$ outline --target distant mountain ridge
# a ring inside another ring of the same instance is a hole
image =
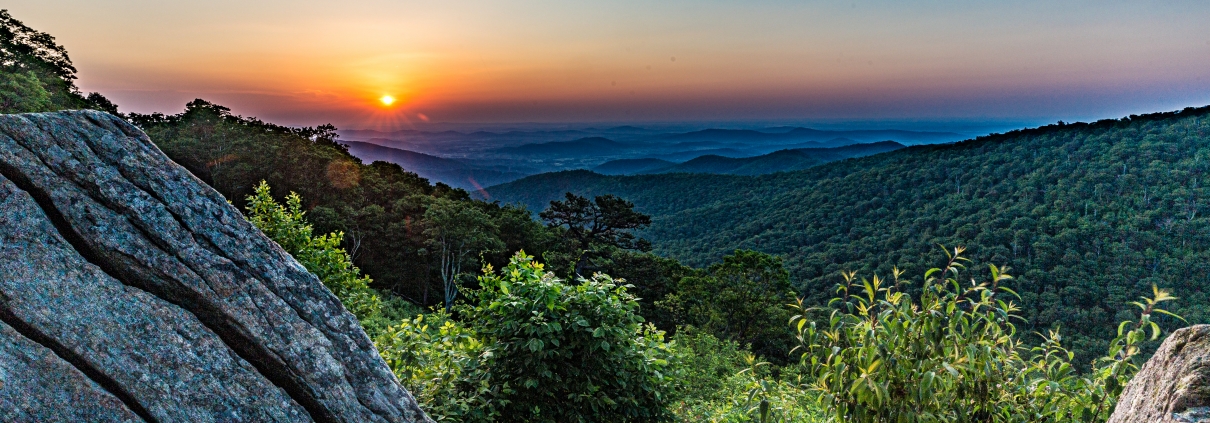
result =
[[[893,130],[862,130],[834,131],[797,127],[785,132],[766,132],[750,130],[709,129],[665,136],[666,140],[683,141],[755,142],[799,142],[808,141],[823,142],[823,147],[834,147],[844,145],[837,142],[841,139],[847,139],[856,142],[871,142],[885,140],[893,140],[908,144],[951,142],[966,138],[961,134],[949,132],[932,132]]]
[[[550,130],[517,130],[495,131],[480,130],[465,132],[452,130],[430,131],[411,129],[389,131],[367,130],[340,130],[341,137],[362,140],[374,138],[395,139],[402,137],[456,137],[525,139],[553,141],[565,141],[572,137],[584,138],[601,137],[612,139],[635,137],[679,141],[749,142],[753,141],[792,142],[814,141],[823,143],[840,138],[848,138],[854,143],[866,143],[892,139],[907,145],[926,143],[956,142],[968,137],[955,132],[933,131],[917,131],[890,129],[858,130],[823,130],[801,127],[779,127],[760,129],[724,129],[712,128],[680,133],[656,130],[627,125],[600,129],[594,128]],[[550,138],[562,138],[562,140],[554,140]]]
[[[570,141],[561,141],[525,144],[520,146],[498,148],[493,151],[505,154],[534,155],[564,155],[597,154],[605,152],[614,153],[630,146],[602,137],[586,137]]]
[[[895,141],[883,141],[869,144],[857,144],[833,148],[806,148],[781,150],[760,156],[736,158],[725,157],[717,155],[703,155],[680,164],[658,159],[627,159],[607,162],[592,169],[595,172],[607,175],[626,175],[668,173],[700,173],[746,175],[757,175],[777,172],[801,170],[824,163],[892,151],[906,147]]]
[[[446,183],[453,187],[474,190],[487,186],[507,182],[527,176],[527,173],[505,171],[479,166],[475,166],[458,160],[443,158],[422,153],[361,142],[349,141],[340,142],[347,146],[351,154],[366,162],[380,161],[398,164],[405,170],[430,180]]]
[[[639,159],[622,159],[609,161],[593,168],[592,171],[598,173],[606,175],[619,175],[640,174],[677,165],[679,163],[655,158],[641,158]]]
[[[363,143],[352,150],[354,154],[368,161],[379,160],[396,163],[425,178],[460,188],[471,189],[503,183],[526,176],[552,171],[595,168],[613,160],[654,159],[670,162],[664,166],[632,163],[621,165],[614,170],[602,169],[609,174],[651,173],[659,168],[683,164],[667,171],[754,174],[802,169],[837,159],[817,152],[795,153],[778,153],[768,157],[743,161],[728,160],[764,156],[783,150],[830,148],[892,140],[904,145],[921,142],[954,141],[962,137],[955,133],[887,130],[828,131],[797,127],[773,128],[761,130],[711,129],[679,133],[629,126],[570,128],[538,125],[531,129],[519,127],[461,132],[452,130],[428,131],[411,129],[389,132],[369,130],[350,130],[338,131],[346,144]],[[374,145],[406,152],[393,152],[369,146]],[[703,158],[692,163],[682,164],[705,156],[720,156]],[[869,138],[878,135],[888,135],[879,139]]]

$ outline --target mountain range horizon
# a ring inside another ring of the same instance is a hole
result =
[[[609,172],[671,172],[759,174],[802,169],[816,164],[878,152],[910,145],[955,142],[972,137],[969,133],[883,129],[822,130],[797,126],[776,126],[753,129],[716,128],[671,130],[667,128],[648,128],[634,125],[571,127],[527,127],[514,125],[490,131],[479,128],[450,129],[439,131],[407,130],[386,131],[364,130],[338,130],[341,141],[353,155],[367,162],[379,160],[397,164],[430,180],[469,190],[481,190],[486,186],[509,182],[530,175],[551,171],[605,168]],[[631,169],[610,164],[631,160],[656,160],[667,164],[656,168]],[[866,144],[877,144],[873,149],[827,150]]]

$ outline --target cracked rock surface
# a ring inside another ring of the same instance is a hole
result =
[[[1195,325],[1174,331],[1127,385],[1122,394],[1110,419],[1109,423],[1210,423],[1210,325]]]
[[[399,385],[355,319],[318,280],[246,220],[223,197],[162,154],[140,130],[116,117],[95,110],[0,116],[0,421],[372,422],[429,422],[410,394]]]

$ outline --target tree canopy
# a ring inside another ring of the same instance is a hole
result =
[[[58,44],[52,35],[31,28],[15,18],[6,10],[0,10],[0,88],[0,113],[14,113],[41,112],[68,109],[90,108],[117,113],[115,105],[99,93],[92,93],[87,96],[81,94],[75,84],[77,71],[64,47]]]
[[[578,276],[593,259],[607,255],[613,249],[632,249],[642,251],[650,251],[650,245],[646,240],[635,237],[632,231],[649,225],[651,221],[649,216],[634,211],[633,204],[621,198],[611,195],[598,196],[593,200],[567,193],[564,201],[551,201],[549,207],[540,213],[540,217],[552,228],[563,228],[564,237],[570,244],[574,271]]]
[[[737,250],[731,255],[724,256],[721,263],[713,264],[697,275],[684,277],[658,306],[671,310],[679,324],[694,326],[721,339],[751,346],[752,351],[774,361],[784,363],[788,357],[791,338],[782,327],[791,315],[786,306],[794,302],[795,296],[788,273],[783,266],[781,258],[750,250]]]
[[[162,151],[242,208],[264,180],[271,188],[270,197],[282,203],[290,192],[297,193],[305,202],[299,204],[318,233],[341,233],[340,243],[347,248],[354,264],[373,278],[372,286],[425,306],[446,302],[446,281],[453,283],[464,265],[476,270],[481,256],[489,263],[505,265],[510,253],[522,249],[544,253],[548,238],[544,227],[522,209],[472,200],[465,191],[430,182],[391,163],[378,162],[366,165],[340,145],[333,126],[291,128],[231,114],[227,107],[198,99],[190,102],[181,114],[129,115],[130,120],[147,132]],[[472,222],[484,239],[464,237],[477,234],[457,230],[461,222]],[[442,245],[456,246],[470,240],[452,256],[442,252]],[[442,259],[458,268],[446,268],[448,278],[442,279]]]

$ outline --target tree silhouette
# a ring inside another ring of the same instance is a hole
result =
[[[605,255],[612,249],[630,249],[644,251],[650,251],[650,243],[644,239],[637,238],[630,232],[651,224],[650,216],[634,211],[634,204],[613,195],[598,196],[592,201],[568,192],[565,201],[552,201],[548,209],[540,213],[540,217],[552,228],[564,227],[564,239],[571,244],[575,275],[580,275],[591,259]]]
[[[80,93],[75,84],[77,70],[72,63],[65,48],[57,43],[52,35],[32,29],[10,15],[7,10],[0,9],[0,73],[5,74],[0,80],[5,95],[0,100],[0,113],[21,113],[86,108],[101,110],[116,114],[118,107],[99,93],[91,93],[86,97]]]

